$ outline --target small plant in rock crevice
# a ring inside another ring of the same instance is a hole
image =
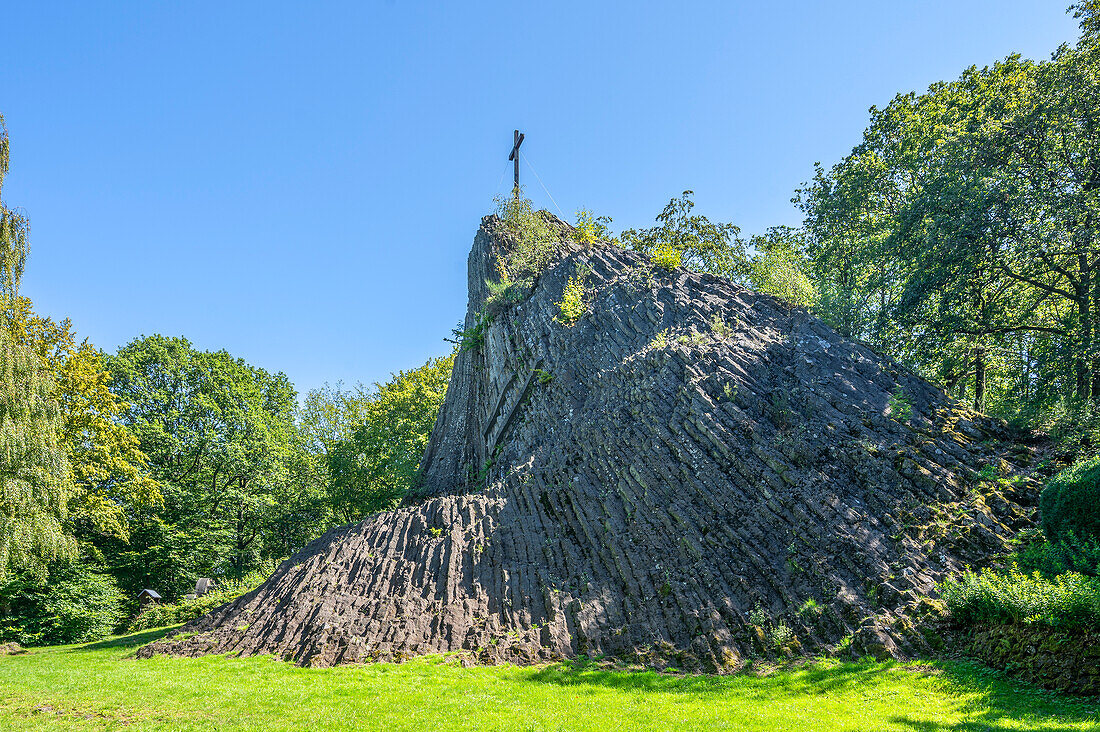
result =
[[[720,314],[715,314],[712,319],[711,324],[711,331],[718,337],[724,339],[731,337],[733,335],[734,331],[733,327],[726,322],[721,316]]]
[[[486,333],[494,318],[485,312],[480,312],[475,315],[475,323],[470,328],[462,329],[461,325],[452,330],[453,339],[445,339],[455,344],[463,351],[480,348],[484,343]]]
[[[670,330],[667,328],[658,332],[650,343],[649,348],[653,350],[663,350],[668,347],[670,340]]]
[[[578,262],[576,274],[570,277],[563,291],[562,300],[558,303],[560,311],[559,320],[569,326],[574,325],[587,311],[589,305],[586,290],[587,269]]]
[[[908,421],[911,415],[912,406],[902,387],[899,385],[888,401],[889,415],[891,418],[900,423],[904,423]]]
[[[495,316],[509,307],[525,300],[532,290],[533,286],[533,278],[527,278],[514,281],[503,278],[499,281],[486,280],[485,284],[488,291],[486,299],[484,312],[491,316]]]

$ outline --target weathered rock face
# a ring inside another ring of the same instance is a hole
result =
[[[978,480],[974,472],[989,464],[1008,475],[1014,462],[994,423],[955,410],[938,389],[835,333],[817,319],[715,276],[652,268],[642,256],[616,248],[563,246],[556,263],[539,277],[529,298],[495,316],[480,345],[461,352],[423,464],[424,485],[409,505],[325,535],[288,560],[258,589],[182,628],[183,636],[147,647],[141,652],[274,654],[315,666],[459,650],[482,662],[544,660],[590,654],[715,671],[734,669],[750,654],[824,651],[852,639],[859,652],[900,656],[928,649],[907,617],[937,610],[933,586],[943,576],[993,549],[1029,520],[1029,484]],[[502,242],[487,218],[470,252],[467,327],[475,326]],[[571,326],[558,320],[564,286],[579,271],[585,272],[588,311]]]
[[[1008,669],[1013,675],[1035,684],[1060,691],[1088,696],[1100,696],[1100,635],[1081,631],[1072,632],[1035,625],[984,625],[959,633],[962,647],[968,655],[978,658],[994,667]]]

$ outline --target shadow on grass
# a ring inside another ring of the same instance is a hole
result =
[[[726,694],[733,691],[742,696],[812,696],[875,683],[896,663],[849,663],[833,665],[816,664],[761,676],[746,673],[720,676],[696,674],[683,675],[662,673],[654,671],[626,671],[607,668],[591,660],[579,659],[544,668],[533,674],[531,681],[566,686],[582,684],[598,685],[625,691],[638,691],[699,696]]]
[[[141,631],[126,635],[110,638],[100,641],[73,647],[72,652],[96,651],[101,650],[134,648],[160,639],[177,626],[168,627]]]
[[[894,662],[814,663],[761,676],[746,673],[724,676],[662,674],[654,671],[626,671],[609,669],[595,662],[581,659],[543,668],[531,675],[530,681],[563,686],[596,685],[620,690],[662,694],[688,694],[703,698],[729,694],[762,701],[842,693],[853,688],[868,691],[878,687],[886,694],[895,693],[905,697],[917,675],[934,676],[933,684],[948,687],[952,693],[965,695],[958,708],[964,718],[962,722],[951,724],[924,721],[916,711],[891,717],[889,721],[901,727],[928,732],[996,732],[1021,729],[1018,722],[1025,721],[1050,732],[1080,730],[1082,722],[1093,723],[1100,731],[1100,700],[1074,698],[1013,681],[1002,673],[974,662],[946,661],[918,667],[905,667]]]
[[[1093,729],[1100,730],[1100,698],[1073,697],[1045,690],[1013,679],[1002,672],[973,661],[952,661],[936,664],[943,671],[942,678],[960,691],[974,694],[960,709],[967,717],[966,721],[950,724],[927,722],[906,714],[891,718],[891,722],[921,732],[998,732],[1021,729],[1019,725],[1011,723],[1023,720],[1042,725],[1041,729],[1055,732],[1081,729],[1081,722],[1094,724]]]

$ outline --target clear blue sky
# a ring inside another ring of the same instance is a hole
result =
[[[692,187],[701,213],[738,224],[746,234],[800,220],[789,198],[818,160],[830,165],[858,142],[870,106],[1016,52],[1039,59],[1078,34],[1063,0],[957,0],[829,2],[364,2],[72,2],[8,3],[0,30],[0,106],[12,137],[12,166],[3,198],[31,216],[33,252],[23,290],[47,315],[72,318],[81,336],[110,351],[141,334],[185,335],[202,348],[225,348],[257,365],[286,372],[302,392],[328,381],[371,382],[449,351],[442,339],[464,314],[466,294],[465,260],[480,218],[509,186],[512,129],[527,132],[523,150],[559,206],[569,215],[582,206],[613,217],[615,229],[647,224],[671,196]],[[536,203],[555,209],[527,167],[521,172]]]

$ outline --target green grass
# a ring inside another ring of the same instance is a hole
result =
[[[148,631],[94,644],[36,649],[21,655],[0,658],[0,730],[322,730],[326,732],[349,730],[707,730],[945,730],[975,732],[982,730],[1100,730],[1097,705],[1016,685],[979,666],[963,663],[911,664],[822,662],[765,676],[711,677],[607,670],[584,662],[541,667],[489,667],[464,669],[446,658],[422,659],[401,665],[381,664],[331,669],[303,669],[267,658],[238,659],[226,657],[133,659],[134,648],[159,636],[164,631]]]

